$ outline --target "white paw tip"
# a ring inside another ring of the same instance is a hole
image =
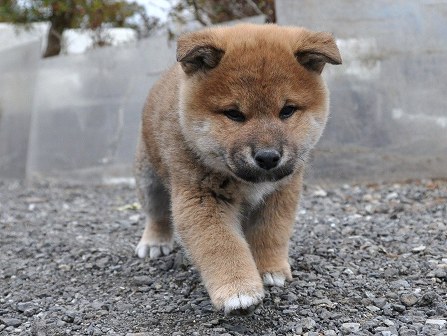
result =
[[[165,255],[167,255],[171,253],[172,251],[172,247],[164,245],[165,246],[161,246],[162,253]]]
[[[173,246],[171,245],[151,245],[145,242],[140,241],[137,246],[135,250],[135,252],[139,258],[145,258],[148,254],[150,258],[151,259],[155,259],[161,256],[170,254],[173,250]]]
[[[224,306],[224,310],[226,315],[230,314],[233,311],[242,309],[246,309],[258,304],[262,299],[263,295],[259,294],[251,296],[251,295],[240,294],[232,297],[225,302]]]
[[[283,287],[285,284],[285,277],[283,274],[279,273],[265,273],[263,276],[263,283],[268,286],[278,286]]]
[[[150,259],[155,259],[161,256],[162,254],[161,248],[158,246],[151,246],[150,249],[149,255]]]
[[[148,245],[139,243],[136,248],[135,251],[135,252],[139,258],[143,258],[142,259],[146,257],[148,253]]]

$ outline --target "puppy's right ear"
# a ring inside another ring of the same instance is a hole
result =
[[[332,34],[324,32],[313,32],[306,30],[300,30],[304,34],[299,47],[295,54],[295,56],[299,63],[307,69],[314,72],[321,74],[322,71],[326,63],[328,63],[337,65],[342,64],[342,59],[334,38]]]
[[[186,74],[191,75],[199,71],[205,72],[216,67],[219,63],[224,54],[224,51],[215,46],[209,33],[205,31],[189,33],[181,35],[177,42],[177,61],[180,62],[183,69]]]

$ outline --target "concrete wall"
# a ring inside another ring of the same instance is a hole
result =
[[[447,2],[438,0],[353,1],[345,0],[319,2],[308,0],[277,0],[277,15],[280,24],[304,26],[314,30],[329,31],[335,34],[344,62],[342,66],[328,66],[324,73],[331,91],[331,118],[325,133],[315,153],[310,175],[315,179],[335,181],[370,180],[395,180],[419,177],[447,177],[447,102],[445,94],[447,90]]]
[[[336,36],[344,61],[343,66],[328,66],[324,72],[332,94],[330,122],[314,156],[310,177],[320,181],[334,182],[360,180],[395,180],[417,177],[447,177],[447,106],[445,96],[447,89],[447,2],[434,0],[358,1],[343,0],[323,2],[304,0],[276,0],[279,24],[300,25],[316,30],[332,31]],[[175,61],[175,43],[169,43],[166,36],[159,36],[127,46],[100,49],[81,55],[70,55],[40,60],[37,41],[0,50],[0,177],[25,177],[25,169],[29,178],[50,177],[87,181],[130,176],[141,111],[148,90],[162,72]],[[254,22],[262,22],[264,18],[255,18]]]
[[[31,115],[36,82],[37,66],[40,56],[40,42],[35,39],[24,43],[9,45],[0,51],[0,177],[9,178],[23,178],[25,175],[28,150],[29,135],[31,124]]]
[[[169,42],[166,36],[158,36],[130,46],[102,48],[82,55],[63,56],[42,60],[38,74],[28,161],[28,178],[43,177],[70,178],[84,180],[97,180],[105,176],[130,176],[132,161],[135,149],[139,124],[144,101],[149,89],[163,71],[175,62],[175,43]]]

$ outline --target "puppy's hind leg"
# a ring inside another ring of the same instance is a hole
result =
[[[151,259],[157,258],[163,255],[167,255],[173,250],[173,231],[170,219],[170,196],[159,177],[153,170],[147,156],[144,144],[140,142],[137,149],[137,154],[135,164],[135,176],[138,195],[142,208],[146,216],[146,223],[144,231],[135,251],[139,258],[145,258],[148,254]]]

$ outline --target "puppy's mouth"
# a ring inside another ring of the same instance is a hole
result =
[[[255,183],[266,182],[275,182],[280,180],[292,174],[294,170],[291,168],[285,167],[280,169],[275,169],[275,171],[264,172],[257,169],[239,169],[235,171],[236,176],[243,180],[247,182]]]
[[[227,166],[232,173],[238,178],[246,182],[254,183],[269,182],[275,182],[281,180],[286,177],[292,174],[295,170],[294,164],[290,162],[273,169],[269,170],[265,170],[261,168],[247,164],[241,164],[234,166],[226,164]]]

